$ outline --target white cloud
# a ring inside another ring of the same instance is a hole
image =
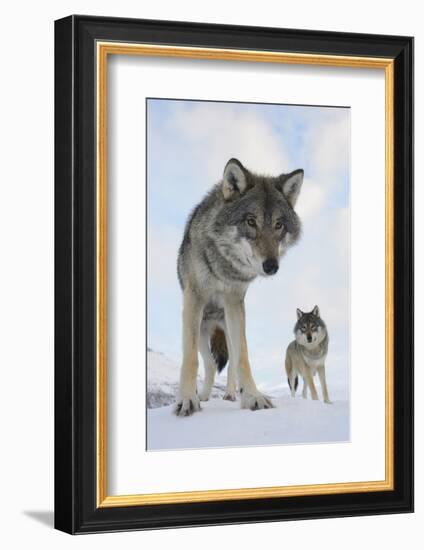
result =
[[[340,192],[340,186],[345,184],[345,179],[349,174],[350,152],[350,111],[346,109],[327,109],[324,116],[314,118],[307,126],[304,132],[303,147],[304,157],[308,165],[308,169],[305,175],[305,179],[296,209],[302,219],[306,220],[315,215],[321,215],[335,193]]]
[[[309,178],[305,177],[296,207],[296,211],[302,220],[310,218],[320,210],[325,200],[327,194],[324,186]]]
[[[161,285],[165,286],[174,285],[178,287],[177,280],[177,256],[182,237],[182,233],[176,232],[174,227],[165,222],[161,225],[157,224],[149,229],[148,234],[148,252],[147,257],[149,278],[151,278],[151,282],[157,286]]]
[[[190,147],[195,158],[202,158],[205,171],[205,175],[208,185],[219,178],[227,161],[232,157],[236,157],[249,168],[255,171],[273,174],[285,172],[289,163],[289,158],[286,150],[278,134],[263,118],[251,111],[243,111],[231,104],[217,103],[203,103],[191,105],[179,104],[170,122],[175,128],[185,146]]]
[[[321,123],[312,125],[306,135],[306,145],[311,152],[311,160],[314,173],[316,178],[323,182],[337,181],[338,176],[349,166],[350,148],[350,111],[346,109],[331,110]]]

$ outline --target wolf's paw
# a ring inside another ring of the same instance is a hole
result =
[[[236,401],[236,397],[235,392],[230,392],[226,391],[223,397],[224,400],[231,401]]]
[[[196,412],[201,410],[200,403],[198,396],[194,395],[193,397],[187,398],[178,399],[178,400],[174,407],[174,413],[178,416],[189,416]]]
[[[328,399],[323,401],[327,404],[333,405],[332,404],[334,403],[330,400]]]
[[[264,409],[274,408],[274,406],[269,398],[266,397],[259,392],[255,393],[242,392],[241,397],[241,408],[249,409],[253,411],[257,410]]]

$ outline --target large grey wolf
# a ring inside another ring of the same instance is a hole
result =
[[[294,328],[295,340],[290,343],[286,352],[285,366],[289,385],[292,397],[294,398],[298,384],[298,375],[301,375],[303,379],[303,397],[307,398],[307,390],[309,389],[313,400],[317,400],[318,396],[313,379],[317,371],[318,373],[323,395],[324,402],[330,404],[325,373],[325,363],[328,351],[328,345],[329,341],[328,332],[325,323],[321,318],[318,306],[315,306],[311,312],[305,313],[297,308],[297,321]]]
[[[245,331],[245,316],[244,299],[248,286],[258,275],[271,276],[278,271],[280,258],[299,239],[301,223],[294,209],[303,181],[303,169],[273,177],[258,175],[249,171],[236,159],[231,159],[225,166],[223,177],[194,209],[187,222],[178,257],[178,276],[183,292],[183,357],[180,378],[180,384],[175,409],[176,415],[187,416],[200,409],[200,400],[208,400],[216,370],[222,370],[229,359],[228,379],[225,399],[235,400],[237,377],[241,398],[241,407],[253,410],[272,407],[272,402],[258,391],[249,364]],[[201,394],[197,394],[198,349],[202,356],[205,368],[205,379]]]

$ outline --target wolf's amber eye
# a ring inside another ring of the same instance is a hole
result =
[[[280,230],[281,229],[283,225],[282,221],[278,221],[275,225],[275,229],[278,230]]]
[[[251,227],[256,227],[256,223],[255,219],[250,217],[251,218],[247,218],[247,224]]]

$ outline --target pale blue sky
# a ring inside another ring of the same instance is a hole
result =
[[[167,100],[149,99],[147,103],[148,261],[148,345],[178,361],[181,357],[181,294],[176,275],[176,257],[187,216],[212,185],[220,180],[225,163],[232,157],[236,157],[252,171],[275,174],[303,168],[305,172],[305,182],[296,208],[303,222],[303,236],[298,246],[290,251],[282,262],[279,273],[271,279],[255,281],[248,290],[246,305],[249,350],[256,381],[265,387],[283,382],[283,355],[291,339],[296,307],[307,310],[318,304],[330,331],[330,356],[329,378],[346,387],[348,378],[349,268],[350,109],[345,108]]]

